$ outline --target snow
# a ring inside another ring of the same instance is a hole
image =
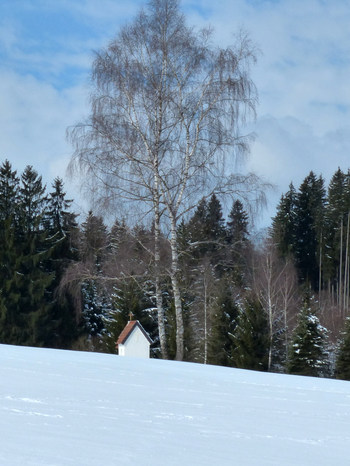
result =
[[[0,464],[8,466],[80,466],[100,465],[185,466],[226,465],[251,466],[278,465],[329,466],[349,464],[350,420],[350,382],[263,373],[227,368],[169,361],[138,359],[93,353],[64,351],[0,345],[1,376],[0,383]]]

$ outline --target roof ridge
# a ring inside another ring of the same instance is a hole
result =
[[[120,344],[124,344],[127,340],[136,327],[138,327],[145,337],[149,342],[151,345],[153,342],[152,340],[141,324],[138,320],[133,320],[128,322],[119,336],[118,341],[117,339],[116,346]]]

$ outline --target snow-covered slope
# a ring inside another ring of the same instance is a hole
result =
[[[8,346],[0,345],[0,466],[83,466],[136,465],[140,466],[167,465],[193,466],[198,465],[233,465],[237,466],[290,465],[325,465],[334,466],[350,464],[350,386],[348,382],[252,372],[226,368],[165,361],[131,359],[110,355]]]

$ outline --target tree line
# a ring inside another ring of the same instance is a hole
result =
[[[79,226],[64,193],[62,180],[56,179],[49,194],[34,169],[28,166],[19,178],[8,161],[2,166],[3,180],[2,241],[1,338],[11,343],[69,347],[113,352],[116,339],[132,312],[154,339],[153,356],[263,370],[325,375],[331,373],[334,365],[329,356],[347,314],[349,291],[349,219],[347,203],[348,175],[340,173],[332,180],[327,199],[323,179],[310,173],[297,193],[292,184],[281,200],[269,235],[259,244],[251,238],[248,210],[264,201],[266,186],[255,174],[242,174],[237,171],[243,155],[248,154],[251,137],[241,130],[247,118],[255,114],[257,94],[249,69],[256,59],[255,47],[245,32],[238,34],[233,44],[226,47],[215,47],[210,28],[199,30],[188,26],[177,0],[150,0],[134,19],[123,27],[107,47],[96,52],[91,74],[90,113],[85,120],[68,129],[68,137],[74,148],[70,169],[81,173],[84,186],[101,208],[119,213],[113,225],[106,226],[102,217],[90,212]],[[225,220],[221,201],[232,202]],[[331,337],[327,340],[325,327],[329,328]],[[127,212],[139,218],[135,222]]]
[[[295,267],[299,284],[317,297],[316,312],[330,332],[332,341],[341,348],[338,359],[338,376],[345,371],[347,379],[350,374],[344,365],[340,370],[341,359],[345,357],[345,352],[349,350],[348,344],[344,345],[348,337],[342,333],[345,327],[349,332],[345,321],[349,315],[349,273],[350,269],[349,252],[350,212],[350,171],[344,172],[338,167],[327,187],[322,176],[317,176],[312,170],[305,178],[297,191],[292,182],[287,192],[282,196],[275,215],[270,232],[270,237],[278,252],[279,257],[286,261],[291,260]]]
[[[63,181],[56,177],[48,194],[37,172],[29,165],[19,177],[6,160],[0,168],[1,277],[0,337],[2,343],[109,352],[116,353],[115,342],[131,315],[140,321],[153,339],[152,357],[162,357],[159,334],[154,266],[154,224],[129,226],[126,219],[117,218],[111,226],[106,226],[102,217],[90,212],[79,225],[64,191]],[[343,300],[339,309],[331,305],[334,298],[332,289],[322,290],[320,299],[317,282],[313,284],[298,263],[292,244],[287,246],[280,240],[291,218],[280,214],[287,195],[283,195],[270,231],[263,242],[256,242],[251,232],[251,222],[241,199],[234,200],[225,220],[220,199],[214,193],[209,199],[203,198],[194,211],[179,223],[177,234],[179,257],[179,282],[184,323],[184,360],[258,370],[266,370],[318,376],[331,376],[335,371],[334,359],[337,358],[336,375],[348,378],[346,362],[349,352],[349,328],[345,324]],[[167,358],[176,358],[176,321],[173,292],[169,269],[171,265],[171,248],[165,232],[161,232],[159,242],[160,262],[158,266],[165,320]],[[294,197],[303,196],[305,180]],[[324,204],[333,212],[332,201],[327,197]],[[346,332],[339,349],[340,329]],[[336,320],[338,324],[329,329],[329,324]],[[327,192],[332,192],[333,178]],[[295,244],[303,243],[294,237]]]

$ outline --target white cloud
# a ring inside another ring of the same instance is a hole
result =
[[[13,168],[21,172],[26,165],[32,165],[43,178],[48,187],[56,176],[63,178],[70,192],[76,195],[78,191],[74,186],[74,182],[67,180],[66,169],[72,150],[65,137],[66,127],[80,120],[83,114],[87,113],[87,93],[83,86],[72,88],[59,92],[51,84],[44,84],[31,76],[21,76],[11,72],[0,70],[0,93],[1,97],[0,116],[0,125],[2,136],[0,140],[0,161],[7,159],[12,163]]]
[[[270,196],[272,211],[282,192],[287,191],[290,180],[298,186],[311,169],[329,179],[338,167],[347,170],[350,145],[350,95],[349,86],[350,64],[350,5],[348,1],[296,0],[271,1],[267,0],[225,0],[215,3],[210,0],[183,0],[182,4],[189,23],[200,27],[210,24],[214,27],[216,40],[222,47],[232,42],[233,33],[244,27],[262,52],[251,74],[260,94],[257,124],[250,127],[258,134],[248,166],[278,186],[275,194]],[[72,150],[65,140],[66,127],[82,119],[89,112],[86,103],[88,93],[87,82],[91,64],[92,50],[107,44],[117,31],[119,26],[131,18],[146,1],[132,0],[125,2],[110,0],[20,0],[16,2],[5,0],[2,4],[8,13],[0,19],[0,42],[2,61],[0,72],[0,122],[2,130],[0,141],[0,156],[11,160],[15,168],[21,169],[29,162],[52,179],[57,171],[64,177],[64,166]],[[42,26],[45,30],[45,17],[64,19],[64,30],[53,29],[49,42],[41,43],[41,31],[31,30],[29,19],[42,15]]]

